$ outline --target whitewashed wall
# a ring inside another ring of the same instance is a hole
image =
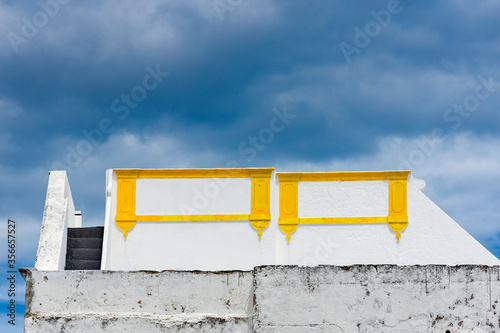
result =
[[[288,333],[321,332],[338,333],[349,332],[370,333],[381,332],[388,333],[415,332],[424,333],[461,333],[470,332],[477,333],[500,332],[499,310],[500,292],[500,274],[499,267],[460,266],[417,266],[367,265],[346,267],[330,266],[323,266],[312,268],[303,268],[286,266],[256,268],[254,278],[254,311],[253,322],[254,332],[263,333]]]
[[[300,225],[292,235],[289,245],[278,225],[279,207],[279,183],[274,173],[271,180],[271,222],[260,240],[248,221],[216,222],[138,222],[125,241],[121,231],[116,227],[114,219],[116,212],[116,177],[112,170],[108,170],[105,233],[102,269],[119,270],[134,270],[138,269],[159,270],[167,269],[180,270],[250,270],[259,265],[320,265],[387,264],[408,265],[443,264],[448,265],[467,264],[500,265],[498,260],[422,193],[426,183],[410,176],[408,183],[408,209],[409,223],[398,244],[394,233],[387,224],[354,224]],[[137,179],[137,214],[233,214],[250,213],[250,179]],[[299,217],[388,216],[388,183],[384,181],[351,181],[347,182],[299,182]]]
[[[447,265],[470,264],[499,265],[500,261],[488,251],[436,205],[423,193],[425,182],[409,175],[407,204],[409,222],[407,227],[401,234],[400,243],[396,241],[395,232],[391,230],[387,224],[356,224],[300,225],[288,244],[280,231],[275,228],[276,244],[276,264],[316,265],[321,264],[342,265],[365,264],[387,264],[410,265],[443,264]],[[299,217],[340,217],[356,214],[351,216],[387,216],[388,204],[387,181],[374,181],[372,182],[299,182]]]
[[[117,270],[134,270],[138,269],[159,270],[169,269],[174,270],[250,270],[257,265],[265,263],[272,264],[274,257],[273,234],[265,231],[260,241],[257,232],[248,221],[156,222],[137,222],[125,240],[121,231],[117,228],[114,220],[116,213],[116,175],[108,170],[108,191],[110,195],[107,200],[102,269]],[[137,190],[136,211],[138,215],[187,214],[193,215],[204,214],[250,214],[251,194],[251,178],[221,178],[219,179],[137,179]],[[270,195],[274,195],[274,187]]]
[[[229,272],[223,273],[205,272],[177,272],[173,271],[155,272],[60,271],[54,272],[23,269],[22,273],[26,281],[25,332],[29,333],[52,332],[182,332],[219,332],[236,333],[251,332],[253,273],[249,272]]]
[[[228,332],[232,333],[255,332],[259,333],[348,332],[373,333],[377,332],[394,333],[407,332],[472,333],[499,332],[500,326],[498,309],[500,298],[500,268],[479,266],[420,266],[362,265],[349,267],[327,266],[312,267],[280,266],[257,267],[254,271],[202,272],[164,272],[52,271],[22,270],[27,283],[25,332]]]

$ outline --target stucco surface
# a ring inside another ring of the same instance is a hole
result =
[[[105,237],[103,247],[103,256],[102,269],[111,270],[136,270],[140,269],[157,270],[251,270],[258,265],[274,263],[274,234],[265,231],[260,241],[256,230],[252,227],[250,221],[201,221],[137,222],[125,240],[121,231],[117,228],[115,222],[117,193],[116,176],[111,169],[107,181],[108,197],[106,204]],[[138,214],[151,214],[155,213],[195,215],[200,214],[249,214],[251,201],[251,178],[209,178],[207,179],[137,179],[137,204]],[[162,196],[176,198],[167,205],[162,203]],[[276,189],[271,185],[271,197]]]
[[[250,178],[214,178],[212,179],[137,179],[137,200],[136,214],[141,215],[182,214],[250,214],[250,192],[251,194]]]
[[[274,174],[271,180],[271,222],[259,241],[257,232],[248,221],[158,222],[138,222],[125,240],[114,222],[116,211],[116,181],[111,172],[107,185],[110,196],[107,201],[102,269],[114,270],[161,269],[180,270],[252,270],[255,266],[268,265],[354,265],[359,264],[436,265],[499,265],[500,261],[489,252],[424,194],[425,182],[410,176],[408,180],[407,204],[408,210],[408,227],[402,232],[399,242],[387,223],[299,225],[288,243],[278,224],[279,212],[279,183]],[[340,182],[326,181],[322,182],[299,182],[298,205],[300,217],[386,216],[388,208],[388,181],[350,181]],[[228,183],[219,189],[220,193],[242,193],[246,195],[220,196],[226,198],[223,202],[218,197],[199,199],[206,188],[218,186],[215,180],[192,181],[180,180],[164,182],[153,179],[148,186],[155,186],[171,195],[182,186],[184,195],[176,198],[178,206],[185,197],[184,205],[194,207],[193,202],[205,202],[205,210],[224,214],[223,203],[228,207],[227,213],[235,211],[230,207],[238,207],[242,199],[247,206],[249,188],[245,184],[246,179]],[[149,200],[151,206],[161,207],[152,190]],[[140,202],[149,197],[142,191]],[[176,185],[168,188],[167,183]]]
[[[299,217],[355,217],[384,216],[388,216],[388,181],[355,181],[351,182],[331,181],[323,182],[299,182]]]
[[[279,182],[274,173],[271,180],[271,222],[259,241],[256,230],[246,221],[162,222],[138,222],[125,240],[114,222],[116,211],[116,179],[111,169],[106,183],[109,195],[107,200],[102,269],[112,270],[135,270],[139,269],[162,270],[252,270],[255,266],[268,265],[342,265],[375,264],[420,265],[432,264],[449,265],[477,264],[482,265],[499,265],[499,261],[424,194],[425,182],[409,175],[407,192],[408,224],[398,243],[395,234],[386,223],[300,225],[292,235],[290,244],[278,226],[279,210]],[[388,181],[348,181],[342,182],[326,181],[322,182],[299,182],[298,207],[299,217],[386,216],[388,211]],[[178,190],[181,194],[174,200],[176,208],[171,206],[172,214],[180,211],[180,207],[195,207],[198,202],[203,212],[233,213],[236,206],[242,214],[249,205],[249,192],[248,179],[237,179],[229,181],[211,179],[194,181],[149,179],[147,185],[139,191],[138,203],[145,202],[143,198],[148,198],[149,211],[168,213],[167,205],[162,205],[155,191],[165,192],[172,198]]]
[[[408,180],[408,225],[397,243],[395,234],[386,223],[299,225],[289,244],[278,225],[279,211],[279,183],[274,174],[271,180],[271,222],[260,239],[249,221],[157,222],[137,222],[126,240],[114,221],[116,213],[116,178],[113,171],[108,169],[106,187],[106,207],[102,262],[101,268],[105,270],[204,270],[208,271],[229,270],[249,270],[262,265],[341,265],[374,264],[419,265],[433,264],[450,265],[476,264],[481,265],[499,265],[499,261],[424,194],[425,182],[410,176]],[[249,179],[215,180],[150,180],[146,187],[140,189],[138,201],[149,205],[150,212],[181,213],[181,202],[194,208],[199,203],[203,203],[201,212],[230,213],[234,212],[247,213],[249,205]],[[299,216],[332,217],[350,215],[379,215],[385,212],[387,201],[387,182],[379,181],[348,182],[299,182]],[[35,268],[42,270],[59,270],[64,268],[66,245],[66,231],[68,226],[75,226],[75,211],[67,178],[64,171],[53,171],[50,177]],[[171,198],[176,198],[175,208],[163,205],[161,195],[154,195],[155,188],[162,193],[166,191]],[[147,189],[151,190],[151,197],[146,197]],[[174,197],[178,191],[185,194]]]
[[[276,257],[275,264],[300,265],[312,266],[321,264],[332,265],[381,264],[414,265],[426,265],[430,264],[451,265],[477,264],[482,265],[499,265],[500,261],[487,250],[424,194],[425,182],[410,175],[408,182],[407,204],[409,221],[407,227],[401,234],[400,242],[396,241],[395,232],[390,229],[387,223],[373,224],[339,224],[317,225],[299,225],[297,231],[293,233],[288,245],[280,230],[276,230]],[[332,217],[330,208],[320,204],[314,216]],[[318,191],[328,186],[331,191],[335,182],[326,182],[320,187],[315,187]],[[359,206],[359,202],[354,198],[349,202],[345,202],[346,206],[354,207]],[[356,182],[345,182],[345,186],[360,189]],[[375,193],[376,186],[366,187],[366,193]],[[312,211],[314,207],[311,203],[302,206]],[[301,204],[300,186],[299,182],[299,217]],[[307,193],[311,196],[313,189],[309,189]],[[385,195],[379,188],[379,195]],[[361,201],[370,199],[362,197]]]

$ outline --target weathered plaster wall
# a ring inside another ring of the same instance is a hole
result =
[[[253,272],[228,272],[220,273],[163,271],[157,272],[62,271],[58,272],[27,270],[23,272],[27,284],[26,299],[25,332],[247,332],[251,331],[252,295]]]
[[[282,266],[257,268],[255,272],[255,304],[253,324],[255,332],[415,332],[500,332],[499,302],[500,298],[500,274],[499,267],[472,266],[416,266],[368,265],[347,267],[331,266],[322,266],[311,268]]]
[[[81,218],[75,220],[75,209],[67,176],[65,171],[51,171],[49,177],[47,192],[39,242],[35,265],[35,268],[42,270],[63,270],[65,265],[67,230],[68,227],[81,227]]]
[[[28,270],[23,272],[27,283],[25,332],[209,332],[368,332],[496,332],[500,331],[500,318],[497,312],[500,298],[500,267],[472,266],[423,266],[359,265],[350,267],[328,266],[308,267],[286,266],[264,266],[249,272],[144,272],[73,271],[63,272]]]

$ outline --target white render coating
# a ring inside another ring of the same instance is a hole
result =
[[[336,265],[376,264],[419,265],[435,264],[448,265],[479,264],[484,265],[499,265],[500,261],[487,250],[435,204],[422,192],[425,187],[425,182],[415,178],[410,175],[408,182],[408,194],[407,201],[409,222],[407,227],[401,234],[400,243],[396,242],[395,233],[389,229],[388,224],[356,224],[300,225],[287,246],[280,230],[276,236],[276,264],[293,264],[314,266],[319,264]],[[315,214],[319,215],[330,216],[330,211],[326,209]],[[299,191],[299,217],[301,195]],[[358,204],[354,201],[351,205]]]
[[[270,233],[265,233],[260,241],[257,232],[248,221],[158,222],[137,222],[125,240],[122,232],[117,228],[114,220],[116,213],[116,174],[109,169],[107,180],[107,193],[112,194],[107,199],[102,261],[101,268],[107,270],[135,270],[139,269],[156,270],[249,270],[258,265],[273,263],[273,241]],[[179,179],[175,181],[162,179],[149,179],[144,183],[142,178],[137,180],[139,190],[136,196],[145,195],[147,200],[141,199],[135,201],[143,207],[137,214],[156,214],[150,212],[160,212],[164,214],[226,214],[250,214],[250,179],[243,178],[225,179]],[[178,190],[182,194],[176,198],[176,206],[181,208],[169,211],[154,197],[155,193],[166,193],[173,197]],[[213,196],[212,193],[220,193],[221,197]],[[150,203],[157,203],[158,207],[152,207]],[[166,189],[166,184],[175,186]],[[145,192],[148,188],[152,194]],[[144,210],[147,201],[149,206]],[[185,198],[183,202],[178,199]]]
[[[65,171],[51,171],[49,177],[47,192],[39,242],[35,265],[35,268],[42,270],[64,270],[65,265],[67,230],[68,227],[81,227],[81,215],[75,219],[75,209],[67,176]]]
[[[387,216],[389,203],[388,196],[388,181],[325,181],[323,182],[299,182],[299,218],[332,217],[354,217]]]
[[[251,186],[251,182],[250,178],[214,178],[212,179],[137,179],[137,187],[136,214],[141,215],[161,215],[166,214],[179,215],[192,214],[190,215],[205,214],[250,214]]]
[[[50,271],[22,270],[27,283],[25,332],[255,332],[259,333],[348,332],[375,333],[426,332],[496,332],[500,330],[499,310],[500,290],[500,267],[472,266],[419,266],[364,265],[350,267],[328,266],[311,267],[281,266],[256,267],[254,271],[203,272],[147,271],[122,272],[114,271]]]
[[[398,243],[394,233],[386,223],[301,225],[292,234],[290,244],[278,226],[279,208],[279,184],[274,172],[271,181],[271,222],[259,241],[257,232],[248,221],[160,222],[137,222],[125,241],[122,233],[116,226],[114,219],[116,212],[116,176],[112,170],[108,170],[106,213],[102,269],[113,270],[135,270],[139,269],[158,270],[251,270],[257,265],[341,265],[374,264],[421,265],[431,264],[452,265],[474,264],[487,265],[499,265],[500,261],[489,252],[428,198],[423,192],[426,183],[409,175],[407,200],[409,222]],[[247,213],[250,206],[250,179],[235,179],[228,182],[223,179],[205,179],[194,182],[183,179],[178,180],[150,179],[146,182],[138,178],[138,206],[142,207],[140,213],[160,212],[164,214],[178,214],[181,210],[174,207],[192,207],[192,214],[215,213]],[[387,216],[388,208],[388,185],[386,181],[346,181],[342,182],[299,182],[299,217]],[[157,198],[158,193],[174,199],[175,205],[163,205],[163,198]],[[197,207],[194,202],[204,203]]]

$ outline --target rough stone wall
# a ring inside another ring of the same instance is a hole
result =
[[[334,266],[301,267],[293,266],[263,266],[251,271],[199,272],[177,271],[150,272],[144,271],[39,271],[34,269],[21,271],[27,282],[25,332],[283,332],[474,332],[500,332],[500,318],[498,312],[500,293],[500,266],[434,266],[355,265],[346,267]]]

